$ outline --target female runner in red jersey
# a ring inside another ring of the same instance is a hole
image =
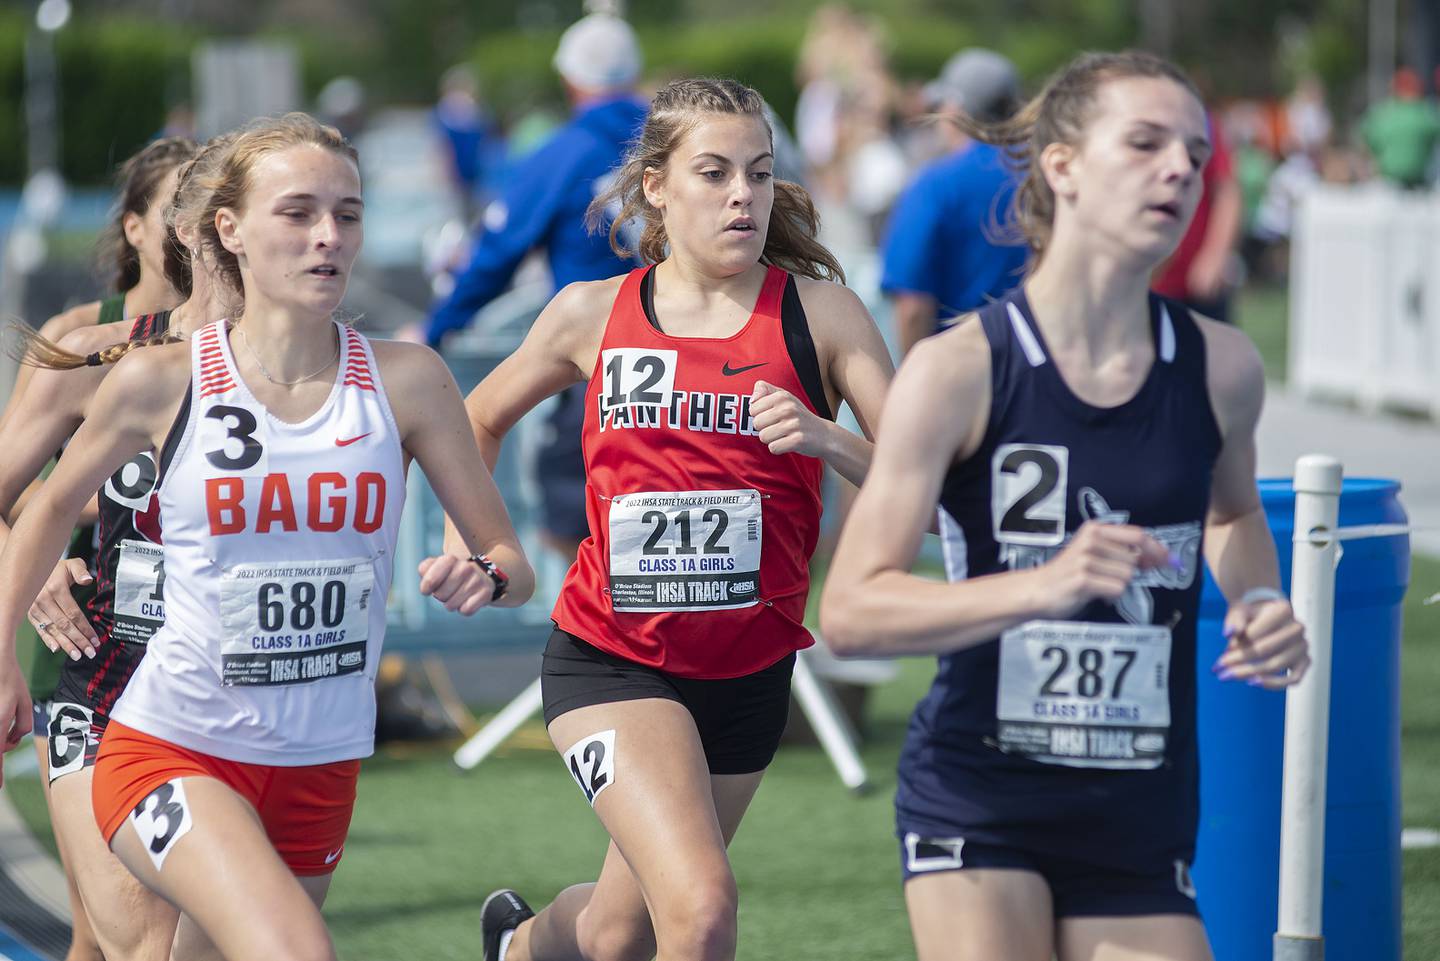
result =
[[[542,674],[548,734],[613,840],[597,883],[570,887],[535,918],[514,891],[495,892],[482,910],[486,961],[638,958],[716,961],[735,958],[738,893],[725,850],[771,761],[786,720],[794,652],[813,643],[802,622],[809,585],[808,562],[819,532],[821,474],[826,463],[857,483],[867,468],[871,444],[832,422],[839,400],[848,401],[868,435],[893,370],[876,325],[854,293],[837,283],[839,264],[816,239],[815,211],[801,187],[772,179],[772,136],[757,92],[727,79],[675,80],[656,95],[639,140],[594,211],[620,208],[616,223],[643,221],[638,253],[650,266],[610,280],[569,285],[549,304],[520,348],[475,389],[467,403],[478,442],[492,464],[504,433],[543,398],[588,379],[583,437],[590,532],[560,594]]]
[[[201,223],[202,240],[245,307],[233,324],[206,325],[190,342],[131,352],[105,379],[72,446],[12,533],[0,561],[0,664],[14,658],[6,640],[42,583],[74,514],[105,478],[143,449],[158,450],[165,618],[112,714],[93,774],[95,816],[114,853],[135,876],[182,911],[172,958],[265,961],[335,957],[319,910],[348,832],[359,762],[373,748],[373,666],[378,662],[407,464],[413,456],[428,473],[443,504],[462,521],[464,552],[421,562],[421,591],[468,615],[489,602],[523,603],[534,579],[467,427],[457,388],[437,355],[416,345],[370,342],[333,320],[362,239],[362,200],[355,152],[336,130],[294,113],[241,130],[216,168]],[[0,671],[0,726],[10,744],[28,728],[29,702],[13,671]]]

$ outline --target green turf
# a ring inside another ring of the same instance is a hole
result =
[[[1405,826],[1440,830],[1440,699],[1434,695],[1440,682],[1440,603],[1427,605],[1423,602],[1440,591],[1440,561],[1417,557],[1412,566],[1411,586],[1405,600],[1401,684],[1402,712],[1402,818]],[[1440,847],[1403,851],[1403,905],[1405,958],[1414,960],[1440,958]]]
[[[583,798],[549,750],[511,746],[467,776],[455,772],[447,748],[387,749],[365,764],[352,833],[326,911],[342,959],[360,961],[402,958],[471,959],[478,957],[477,919],[480,900],[495,885],[515,886],[539,904],[570,883],[594,877],[606,841]],[[929,660],[904,661],[899,679],[875,692],[870,711],[871,737],[863,754],[877,786],[867,797],[850,797],[839,785],[823,754],[814,747],[786,747],[777,758],[732,849],[742,899],[739,958],[833,961],[906,958],[910,950],[891,832],[893,768],[905,718],[929,679]],[[1440,698],[1440,605],[1422,606],[1421,601],[1440,590],[1440,561],[1417,559],[1405,612],[1402,751],[1405,825],[1440,828]],[[1440,848],[1404,852],[1404,905],[1406,958],[1440,958]],[[32,827],[48,840],[36,779],[16,778],[5,786]],[[532,727],[521,740],[535,745],[543,735]]]
[[[520,750],[482,764],[472,775],[457,775],[442,750],[401,758],[383,755],[365,764],[354,828],[326,910],[342,959],[377,959],[408,957],[475,959],[478,904],[491,887],[512,885],[539,905],[566,885],[594,878],[607,842],[584,799],[551,751]],[[858,799],[846,793],[818,747],[787,747],[772,768],[731,850],[742,895],[740,958],[776,957],[777,944],[792,961],[889,958],[908,950],[908,937],[891,826],[894,758],[906,715],[928,680],[929,664],[918,660],[905,664],[900,680],[878,692],[870,715],[873,737],[864,755],[877,789]]]
[[[1250,285],[1237,292],[1234,307],[1234,320],[1254,341],[1263,359],[1267,378],[1272,381],[1284,383],[1286,376],[1286,357],[1288,334],[1288,288],[1282,285]]]

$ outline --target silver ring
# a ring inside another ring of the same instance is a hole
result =
[[[52,626],[52,622],[46,621],[42,621],[38,622],[34,622],[34,626],[37,632],[43,632]]]

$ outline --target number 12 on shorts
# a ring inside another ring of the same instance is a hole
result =
[[[615,732],[613,729],[600,732],[581,739],[566,751],[564,757],[568,769],[593,808],[598,794],[615,781]]]

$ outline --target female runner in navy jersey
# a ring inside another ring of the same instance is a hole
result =
[[[66,457],[16,526],[0,558],[0,630],[8,634],[48,573],[35,559],[58,555],[59,534],[87,497],[124,462],[146,450],[158,451],[160,520],[164,533],[164,620],[111,715],[94,772],[94,815],[111,848],[131,873],[182,911],[173,956],[178,959],[321,959],[335,956],[318,909],[343,850],[354,800],[358,760],[373,748],[374,684],[408,458],[419,459],[451,514],[462,518],[464,552],[423,561],[421,590],[467,614],[490,602],[521,603],[534,583],[499,497],[470,436],[453,378],[430,350],[406,344],[375,344],[333,321],[362,238],[360,184],[354,151],[337,132],[302,114],[258,122],[238,133],[203,184],[209,195],[199,222],[202,242],[245,307],[234,322],[205,325],[189,342],[132,352],[105,378]],[[26,695],[9,670],[0,672],[0,719],[11,742],[28,726]]]
[[[583,439],[590,532],[560,594],[542,674],[548,732],[612,839],[598,882],[569,888],[536,917],[513,891],[496,892],[481,913],[486,961],[638,958],[711,961],[735,957],[737,890],[725,850],[770,763],[785,723],[794,652],[813,643],[802,622],[808,587],[808,562],[818,536],[821,471],[826,462],[852,481],[864,476],[871,445],[832,423],[840,399],[850,403],[862,425],[873,425],[892,369],[880,335],[857,297],[841,285],[835,258],[816,241],[814,208],[800,187],[772,179],[772,138],[759,94],[731,80],[673,81],[656,95],[638,142],[617,174],[617,185],[591,209],[618,201],[618,223],[641,218],[640,259],[653,265],[607,281],[571,284],[548,305],[519,349],[477,387],[467,403],[477,440],[492,464],[504,435],[525,412],[572,383],[588,381]]]
[[[1296,683],[1308,665],[1306,642],[1279,585],[1275,552],[1256,487],[1254,435],[1263,397],[1262,369],[1255,348],[1239,330],[1198,317],[1147,292],[1151,273],[1175,248],[1195,207],[1209,147],[1201,99],[1176,67],[1145,53],[1083,55],[1064,69],[1011,125],[973,131],[990,141],[1025,148],[1031,161],[1016,207],[1035,262],[1022,289],[916,348],[898,376],[881,427],[874,462],[842,534],[821,605],[825,635],[842,653],[941,654],[936,682],[913,716],[901,761],[896,807],[907,902],[920,960],[1203,961],[1211,957],[1189,879],[1198,815],[1194,664],[1201,551],[1230,603],[1218,673],[1270,689]],[[929,582],[908,573],[938,500],[949,584]]]

